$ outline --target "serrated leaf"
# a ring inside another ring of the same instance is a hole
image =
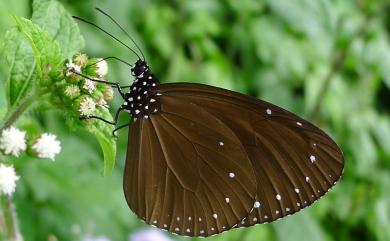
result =
[[[5,36],[4,46],[3,47],[4,51],[3,53],[6,60],[10,68],[8,77],[5,84],[6,95],[7,97],[8,107],[11,108],[15,105],[25,96],[31,91],[32,83],[36,80],[36,75],[35,68],[36,64],[32,50],[27,41],[19,31],[15,28],[8,31]]]
[[[111,138],[107,137],[103,132],[97,130],[94,133],[100,145],[103,152],[104,158],[104,164],[103,173],[102,171],[103,176],[106,176],[111,173],[115,165],[116,147],[115,141]]]
[[[57,41],[60,45],[63,53],[66,58],[70,58],[73,54],[79,51],[84,48],[84,40],[77,25],[65,8],[59,2],[52,0],[35,0],[33,3],[33,12],[32,21],[41,27],[43,30],[48,32],[53,39]]]
[[[46,85],[50,83],[53,78],[57,77],[59,73],[59,69],[64,59],[61,52],[59,44],[51,38],[49,34],[41,29],[40,27],[30,21],[30,20],[14,16],[16,22],[19,29],[27,39],[33,51],[35,59],[37,64],[36,68],[41,85]]]

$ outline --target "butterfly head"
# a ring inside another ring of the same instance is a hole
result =
[[[143,77],[145,73],[149,72],[149,67],[147,63],[143,60],[140,59],[136,61],[133,68],[131,68],[131,74],[137,78],[141,78]]]

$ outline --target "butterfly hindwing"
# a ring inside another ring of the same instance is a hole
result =
[[[256,180],[253,167],[240,140],[231,129],[220,120],[198,106],[189,106],[184,102],[176,102],[168,97],[161,106],[162,110],[157,114],[138,120],[130,125],[129,144],[124,179],[124,189],[127,201],[132,210],[145,222],[181,235],[196,236],[207,236],[222,232],[236,226],[246,217],[253,207],[256,194]]]

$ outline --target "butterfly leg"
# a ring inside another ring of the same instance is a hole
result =
[[[95,119],[100,120],[108,124],[116,126],[115,125],[117,124],[119,117],[120,112],[124,110],[123,107],[120,107],[117,111],[114,118],[114,121],[109,121],[105,119],[98,116],[96,116],[80,117],[81,120],[90,119]]]
[[[116,128],[112,131],[112,135],[115,137],[117,137],[116,132],[121,129],[126,127],[129,126],[130,123],[129,123],[122,125]]]
[[[106,84],[111,86],[112,87],[116,88],[122,97],[124,99],[125,99],[125,95],[122,90],[122,86],[120,86],[120,84],[116,82],[111,82],[103,80],[93,78],[78,72],[73,70],[70,71],[82,77],[92,81],[94,82]],[[124,87],[126,87],[125,85]]]

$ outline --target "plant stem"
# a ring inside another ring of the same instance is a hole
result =
[[[16,213],[14,207],[11,196],[5,195],[0,195],[0,207],[2,211],[0,215],[0,234],[4,240],[11,241],[18,241],[23,240],[19,230],[16,217]],[[0,126],[0,134],[3,129],[7,128],[13,124],[26,110],[34,104],[37,99],[38,95],[34,93],[24,99],[15,107],[10,109],[7,114]],[[0,159],[3,159],[1,155]]]
[[[36,99],[36,95],[31,95],[20,102],[20,104],[16,106],[16,107],[9,110],[1,125],[0,126],[0,132],[4,129],[10,127],[26,110],[34,103]]]
[[[5,228],[3,231],[5,238],[5,240],[14,241],[20,241],[20,235],[18,227],[16,220],[16,215],[12,201],[10,196],[6,195],[2,195],[0,198],[1,199],[0,204],[2,208]]]

